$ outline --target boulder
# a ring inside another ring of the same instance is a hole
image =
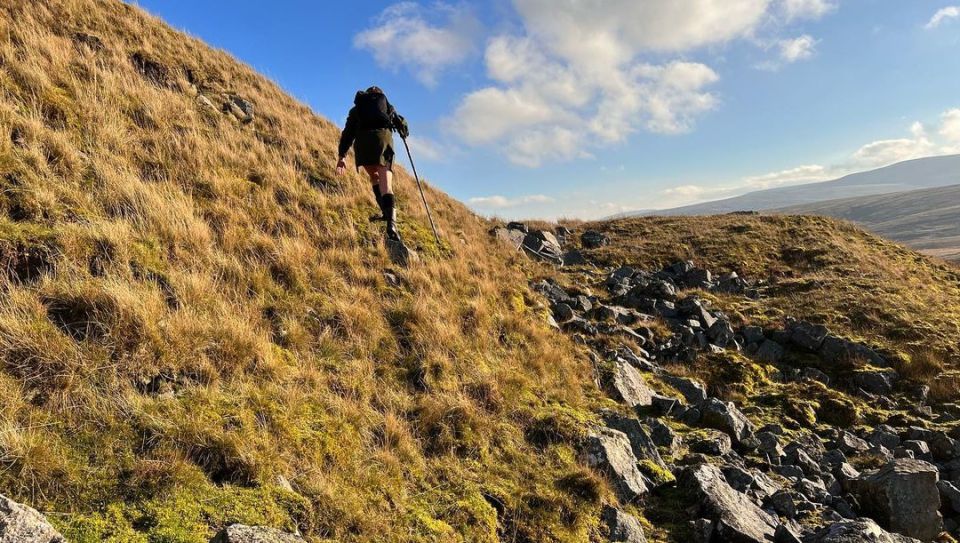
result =
[[[556,264],[562,264],[562,258],[563,252],[559,242],[553,233],[546,231],[532,231],[527,233],[523,240],[522,247],[527,254],[534,258]]]
[[[777,342],[770,340],[765,340],[761,343],[756,355],[756,357],[759,361],[767,363],[777,363],[781,361],[785,353],[784,348]]]
[[[562,261],[564,266],[580,266],[588,264],[589,262],[583,254],[579,251],[575,250],[572,250],[567,252],[562,255]]]
[[[519,231],[525,234],[529,232],[529,229],[527,225],[520,222],[512,221],[507,224],[506,228],[509,230],[514,230]]]
[[[687,402],[692,405],[697,405],[707,399],[707,392],[704,385],[692,379],[683,377],[664,375],[661,379],[682,394]]]
[[[638,460],[648,460],[661,469],[669,471],[668,467],[661,457],[653,440],[638,419],[623,416],[613,412],[606,412],[603,416],[604,423],[610,428],[623,432],[627,436],[634,454]]]
[[[634,408],[638,406],[645,407],[651,406],[654,392],[648,385],[638,370],[622,359],[617,359],[612,362],[613,366],[605,386],[606,392],[615,400]]]
[[[889,364],[883,357],[865,345],[858,343],[852,342],[846,339],[830,335],[828,335],[824,338],[819,351],[819,355],[827,363],[848,362],[856,360],[863,361],[875,366],[885,367]]]
[[[509,248],[516,250],[520,248],[526,235],[525,231],[500,227],[498,227],[493,229],[491,233],[497,241]]]
[[[609,244],[609,240],[606,236],[599,232],[591,230],[587,230],[581,236],[581,242],[584,247],[590,249],[598,248]]]
[[[788,331],[792,342],[797,345],[807,350],[815,352],[819,350],[828,334],[827,328],[821,325],[816,325],[805,321],[789,323]]]
[[[726,481],[718,468],[707,463],[687,468],[681,472],[680,484],[693,493],[698,502],[701,515],[715,521],[714,535],[720,541],[730,541],[740,543],[767,543],[773,540],[779,522],[772,516],[758,507],[747,495],[737,492]]]
[[[738,444],[745,439],[753,435],[754,427],[747,417],[731,402],[725,403],[715,398],[710,398],[700,405],[701,420],[704,425],[723,431],[730,435],[734,442]]]
[[[918,540],[898,534],[891,534],[884,530],[871,519],[857,519],[855,520],[846,520],[834,523],[818,531],[810,537],[806,539],[806,543],[920,543]]]
[[[704,436],[692,439],[690,443],[690,450],[693,452],[713,456],[722,456],[728,454],[731,450],[731,439],[727,434],[718,432],[712,432]]]
[[[385,237],[385,241],[389,257],[394,264],[404,267],[408,267],[414,263],[419,262],[419,256],[417,252],[409,248],[401,241],[396,241]]]
[[[886,395],[890,394],[893,390],[894,385],[899,377],[896,371],[891,369],[884,370],[864,370],[855,372],[851,378],[852,385],[871,394]]]
[[[305,543],[305,540],[298,536],[280,531],[272,528],[256,526],[248,526],[240,524],[235,524],[225,528],[216,534],[210,541],[210,543]]]
[[[876,472],[863,475],[859,478],[848,481],[849,490],[857,498],[862,510],[889,530],[925,541],[931,541],[938,536],[942,528],[942,519],[940,513],[940,496],[937,485],[939,477],[936,467],[924,461],[908,459],[895,459]]]
[[[597,428],[589,433],[583,444],[582,450],[586,464],[604,473],[613,485],[620,499],[625,502],[637,500],[649,491],[644,478],[637,466],[637,460],[632,451],[628,437],[622,432],[607,428]]]
[[[601,516],[601,520],[603,524],[607,529],[607,537],[609,542],[614,543],[646,543],[647,541],[641,524],[635,517],[612,507],[605,506]]]
[[[942,480],[937,482],[937,487],[941,497],[941,501],[946,504],[949,504],[950,509],[955,513],[960,513],[960,489],[951,481]]]
[[[65,543],[63,536],[49,524],[43,515],[31,508],[13,501],[0,494],[0,543]]]

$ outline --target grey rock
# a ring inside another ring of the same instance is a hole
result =
[[[49,524],[44,516],[34,509],[11,500],[0,494],[0,543],[65,543],[63,536]]]
[[[618,359],[613,362],[613,367],[605,387],[607,392],[614,400],[622,402],[631,407],[644,406],[651,406],[654,392],[648,385],[638,370],[628,363]]]
[[[678,450],[682,443],[682,439],[674,430],[664,423],[656,419],[648,420],[651,431],[650,437],[657,446],[665,448],[669,454],[673,454]]]
[[[690,450],[697,453],[713,456],[722,456],[728,454],[732,448],[731,439],[726,433],[712,433],[704,437],[693,439],[690,443]]]
[[[761,509],[747,496],[734,490],[725,480],[719,469],[709,463],[687,468],[681,472],[680,484],[691,491],[698,501],[700,513],[715,522],[715,536],[721,541],[732,541],[740,543],[767,543],[772,540],[779,522],[769,514]]]
[[[248,526],[240,524],[234,524],[225,528],[216,534],[210,541],[210,543],[305,543],[305,540],[298,536],[280,531],[272,528],[256,526]]]
[[[781,361],[785,353],[784,348],[778,343],[772,340],[764,340],[761,344],[756,354],[756,357],[759,361],[767,363],[777,363]]]
[[[892,450],[901,445],[901,439],[897,434],[884,428],[877,428],[870,433],[867,437],[867,441],[872,445],[882,445],[888,449]]]
[[[790,339],[794,344],[807,350],[815,352],[819,350],[824,340],[828,334],[828,330],[823,325],[817,325],[804,321],[790,323],[787,330],[790,334]]]
[[[668,467],[661,457],[653,440],[638,419],[623,416],[613,412],[606,412],[603,416],[603,420],[608,427],[622,432],[627,436],[633,452],[637,459],[651,461],[659,467],[669,471]]]
[[[572,307],[566,303],[560,303],[553,307],[553,315],[558,323],[565,323],[573,319],[576,315]]]
[[[603,524],[607,527],[608,541],[612,543],[646,543],[647,541],[641,524],[635,517],[612,507],[605,506],[601,518]]]
[[[829,363],[846,362],[854,360],[858,360],[865,361],[871,365],[883,367],[888,365],[887,361],[881,356],[867,346],[834,336],[829,335],[824,338],[819,351],[820,358]]]
[[[890,369],[877,371],[869,370],[859,371],[854,374],[851,379],[853,385],[871,394],[886,395],[890,394],[899,376],[896,371]]]
[[[521,222],[511,221],[506,226],[507,229],[512,230],[516,230],[525,233],[529,232],[529,229],[527,225]]]
[[[562,264],[562,258],[563,252],[560,244],[553,233],[546,231],[532,231],[527,233],[523,240],[522,247],[527,254],[536,259],[556,264]]]
[[[797,512],[795,501],[791,493],[786,490],[780,490],[767,498],[764,503],[765,506],[771,509],[780,515],[790,519],[796,518]]]
[[[742,334],[745,340],[749,344],[757,344],[762,343],[765,339],[764,333],[762,328],[758,326],[747,326],[742,329]]]
[[[715,398],[710,398],[701,404],[702,422],[708,426],[728,433],[736,444],[749,437],[753,435],[754,427],[747,417],[731,402],[725,403]]]
[[[411,249],[402,242],[385,238],[386,245],[388,254],[391,261],[398,266],[407,267],[419,261],[419,256],[417,252]]]
[[[854,455],[865,452],[870,449],[870,445],[864,440],[846,431],[840,431],[838,436],[834,444],[834,448],[841,450],[845,455]]]
[[[588,264],[589,262],[583,254],[579,251],[575,250],[571,250],[563,254],[561,258],[564,266],[582,266]]]
[[[609,240],[606,236],[599,232],[591,230],[587,230],[581,236],[581,243],[586,248],[592,249],[601,247],[609,244]]]
[[[725,319],[718,319],[708,330],[708,335],[715,345],[721,347],[725,347],[731,344],[734,340],[735,333],[733,328],[729,321]]]
[[[687,402],[692,405],[697,405],[707,399],[707,392],[704,385],[692,379],[683,377],[664,375],[661,379],[674,388],[683,395]]]
[[[876,472],[867,474],[848,482],[849,489],[856,498],[863,511],[892,531],[925,541],[934,540],[939,534],[942,527],[942,519],[940,513],[940,495],[937,484],[938,472],[935,466],[919,460],[895,459]]]
[[[637,467],[637,460],[632,451],[629,440],[624,433],[608,428],[599,428],[590,432],[584,442],[582,451],[586,464],[604,473],[613,485],[620,499],[626,502],[637,500],[648,492],[645,480]]]
[[[920,543],[918,540],[898,534],[891,534],[884,530],[871,519],[862,518],[855,520],[846,520],[834,523],[818,531],[810,537],[805,539],[805,543]]]
[[[910,440],[903,442],[902,447],[904,450],[912,452],[915,459],[926,461],[932,461],[933,458],[928,445],[927,442],[919,440]]]
[[[953,482],[944,480],[937,481],[937,487],[941,497],[941,502],[948,504],[954,513],[960,513],[960,490]]]
[[[825,373],[817,368],[811,367],[807,367],[802,370],[801,374],[805,379],[809,379],[820,382],[828,386],[830,382],[830,377]]]

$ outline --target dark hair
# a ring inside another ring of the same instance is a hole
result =
[[[365,92],[368,94],[379,94],[383,95],[385,94],[382,89],[376,86],[370,86]]]

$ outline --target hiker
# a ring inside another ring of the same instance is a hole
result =
[[[374,194],[383,216],[370,218],[372,220],[386,220],[386,233],[389,240],[400,241],[396,225],[396,209],[395,198],[392,188],[392,167],[395,154],[392,131],[396,130],[402,139],[406,139],[409,133],[408,126],[404,118],[397,113],[383,92],[379,87],[373,86],[364,91],[357,92],[339,143],[339,159],[337,165],[337,174],[342,175],[346,168],[345,157],[352,144],[354,148],[357,171],[362,167],[370,177]]]

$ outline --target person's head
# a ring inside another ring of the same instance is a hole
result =
[[[368,94],[377,94],[384,95],[385,93],[379,87],[375,86],[370,86],[365,92]]]

